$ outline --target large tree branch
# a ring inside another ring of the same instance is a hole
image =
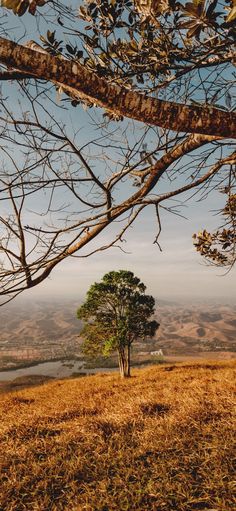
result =
[[[30,49],[0,37],[0,62],[9,67],[13,67],[28,73],[34,74],[37,78],[47,80],[61,86],[68,94],[91,102],[115,114],[131,118],[145,123],[162,127],[177,131],[206,134],[216,136],[236,138],[236,114],[232,112],[226,112],[212,107],[190,106],[168,102],[146,96],[140,93],[128,90],[117,85],[109,83],[84,67],[79,63],[72,62]]]

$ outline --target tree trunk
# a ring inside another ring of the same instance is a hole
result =
[[[120,372],[120,376],[123,378],[130,377],[130,346],[127,346],[126,349],[120,348],[118,352],[119,366]]]
[[[131,376],[130,371],[131,366],[130,365],[130,344],[129,344],[126,349],[126,376],[129,377]]]
[[[33,77],[50,81],[61,86],[65,93],[74,98],[79,98],[106,109],[114,114],[131,118],[149,124],[177,131],[206,134],[215,136],[236,138],[236,112],[226,112],[211,106],[188,105],[165,101],[142,94],[111,83],[107,80],[99,77],[93,72],[88,70],[80,62],[75,63],[36,51],[0,37],[0,62],[8,67],[28,74],[32,73]]]
[[[120,375],[123,379],[125,376],[125,359],[124,350],[120,349],[119,349],[118,353],[119,365],[120,373]]]

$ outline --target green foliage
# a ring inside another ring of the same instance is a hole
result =
[[[90,356],[95,356],[99,354],[107,356],[112,352],[123,350],[139,337],[143,339],[154,335],[159,325],[155,320],[149,322],[149,318],[155,313],[155,301],[153,297],[145,294],[146,287],[132,272],[123,270],[116,272],[115,270],[105,274],[101,282],[93,284],[88,291],[86,302],[77,310],[77,317],[85,322],[85,324],[81,334],[84,339],[83,352]]]
[[[229,190],[224,190],[228,197],[224,208],[222,212],[224,217],[226,220],[226,224],[223,228],[219,229],[212,234],[205,229],[193,235],[194,244],[198,252],[209,262],[217,266],[225,266],[232,267],[236,259],[236,248],[235,244],[236,236],[236,194],[230,193]]]
[[[229,12],[229,13],[226,20],[227,23],[231,23],[235,21],[236,17],[236,0],[231,0],[230,2],[231,6]]]
[[[51,32],[48,29],[46,36],[47,37],[40,36],[40,40],[41,40],[46,51],[51,54],[55,56],[60,56],[61,53],[63,48],[62,47],[62,41],[58,41],[55,36],[55,31]]]
[[[79,16],[86,24],[85,28],[87,33],[82,35],[89,57],[86,64],[102,76],[106,76],[126,85],[144,84],[147,89],[151,86],[151,82],[171,76],[171,71],[176,67],[186,66],[186,62],[191,58],[191,62],[198,61],[200,56],[205,54],[206,49],[219,47],[219,53],[222,53],[226,37],[233,35],[231,23],[235,15],[235,0],[230,2],[230,13],[226,7],[222,8],[218,0],[195,0],[183,4],[175,0],[171,0],[162,2],[154,0],[139,1],[119,0],[98,0],[93,2],[87,0],[79,10]]]
[[[193,0],[192,4],[189,2],[185,4],[185,6],[181,8],[183,12],[182,16],[187,17],[188,21],[179,24],[179,28],[188,29],[187,34],[187,38],[195,37],[199,39],[202,31],[209,31],[209,27],[216,30],[220,27],[218,21],[221,13],[215,11],[217,4],[217,0],[213,0],[210,4],[204,0]]]
[[[29,13],[33,15],[36,13],[37,7],[40,7],[45,5],[46,4],[46,0],[1,0],[0,4],[1,6],[13,11],[14,14],[20,16],[24,15],[26,13],[27,9]]]
[[[98,75],[110,79],[127,87],[138,86],[144,87],[146,91],[157,85],[156,81],[167,79],[172,75],[174,69],[184,69],[188,61],[199,63],[210,50],[219,57],[225,53],[225,40],[229,44],[228,38],[232,36],[233,44],[234,32],[233,22],[236,15],[236,7],[235,0],[228,1],[229,6],[220,4],[219,0],[192,0],[192,2],[181,3],[175,0],[165,0],[161,1],[151,0],[142,1],[136,0],[86,0],[79,8],[75,19],[79,17],[84,23],[84,29],[78,31],[78,45],[75,39],[71,42],[67,40],[63,45],[54,32],[40,37],[48,51],[55,55],[62,53],[67,59],[78,60],[89,69],[95,71]],[[46,4],[46,0],[0,0],[2,5],[21,17],[27,10],[34,15],[37,8]],[[58,16],[57,23],[63,26],[64,22]],[[59,4],[58,10],[62,9]]]

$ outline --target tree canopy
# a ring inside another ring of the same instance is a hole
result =
[[[0,102],[1,154],[3,163],[0,175],[0,197],[4,206],[1,221],[0,293],[4,302],[25,290],[39,284],[48,277],[55,266],[69,256],[91,253],[120,244],[130,226],[146,208],[152,208],[157,222],[157,235],[154,241],[159,244],[162,214],[181,212],[182,201],[196,193],[201,200],[218,191],[222,200],[223,221],[214,234],[202,229],[193,239],[197,250],[213,264],[231,267],[235,261],[235,152],[232,147],[236,136],[236,117],[233,101],[233,90],[235,79],[235,1],[197,0],[190,2],[171,0],[100,0],[62,3],[58,1],[32,0],[1,0],[0,73],[2,89]],[[119,218],[123,225],[105,246],[99,242],[99,234]],[[31,39],[32,26],[27,20],[35,20],[34,33],[35,41]],[[83,253],[89,243],[92,250]],[[15,23],[20,16],[21,24]]]
[[[85,325],[80,335],[85,338],[83,348],[84,353],[93,356],[101,354],[106,356],[115,351],[118,353],[120,372],[122,377],[130,376],[130,351],[132,343],[139,338],[153,337],[159,325],[155,320],[149,321],[149,318],[155,313],[155,301],[153,297],[145,294],[146,287],[131,271],[122,270],[118,271],[112,271],[104,275],[102,281],[91,286],[87,294],[87,298],[84,304],[77,310],[77,318],[84,320]]]

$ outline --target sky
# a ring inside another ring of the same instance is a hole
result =
[[[213,225],[212,220],[207,223],[207,218],[212,216],[204,213],[202,203],[190,205],[186,212],[190,218],[187,220],[169,214],[163,219],[163,233],[160,239],[162,253],[154,243],[156,226],[153,213],[148,213],[140,219],[126,237],[126,242],[121,245],[127,253],[115,248],[95,254],[87,258],[71,258],[58,265],[47,280],[35,289],[26,292],[25,297],[37,300],[42,298],[59,299],[72,299],[84,300],[90,285],[101,280],[104,274],[110,271],[123,269],[133,271],[147,286],[147,293],[153,295],[156,300],[170,300],[187,302],[204,301],[235,303],[236,299],[235,286],[236,282],[234,269],[226,275],[224,269],[209,267],[194,249],[192,242],[192,234],[201,227]],[[104,244],[110,241],[110,237],[107,233],[102,235],[102,240]]]
[[[217,225],[217,220],[211,212],[219,207],[218,199],[213,194],[207,202],[196,202],[192,200],[184,210],[187,220],[165,212],[162,218],[162,233],[159,240],[162,248],[162,253],[154,243],[157,228],[154,212],[150,210],[143,215],[129,231],[122,246],[126,253],[117,248],[106,250],[88,257],[69,258],[56,267],[49,278],[36,288],[25,292],[25,297],[32,300],[45,298],[56,299],[62,299],[77,298],[83,300],[90,285],[102,278],[104,274],[112,270],[128,269],[134,272],[147,286],[147,292],[157,299],[190,301],[205,300],[235,302],[236,298],[235,288],[236,280],[235,268],[226,275],[224,269],[209,267],[195,250],[192,241],[192,234],[204,228],[211,230]],[[111,242],[111,232],[106,231],[99,238],[100,244],[105,244]],[[34,32],[34,20],[27,16],[27,20],[32,24],[32,35]],[[79,115],[73,112],[73,116]]]

